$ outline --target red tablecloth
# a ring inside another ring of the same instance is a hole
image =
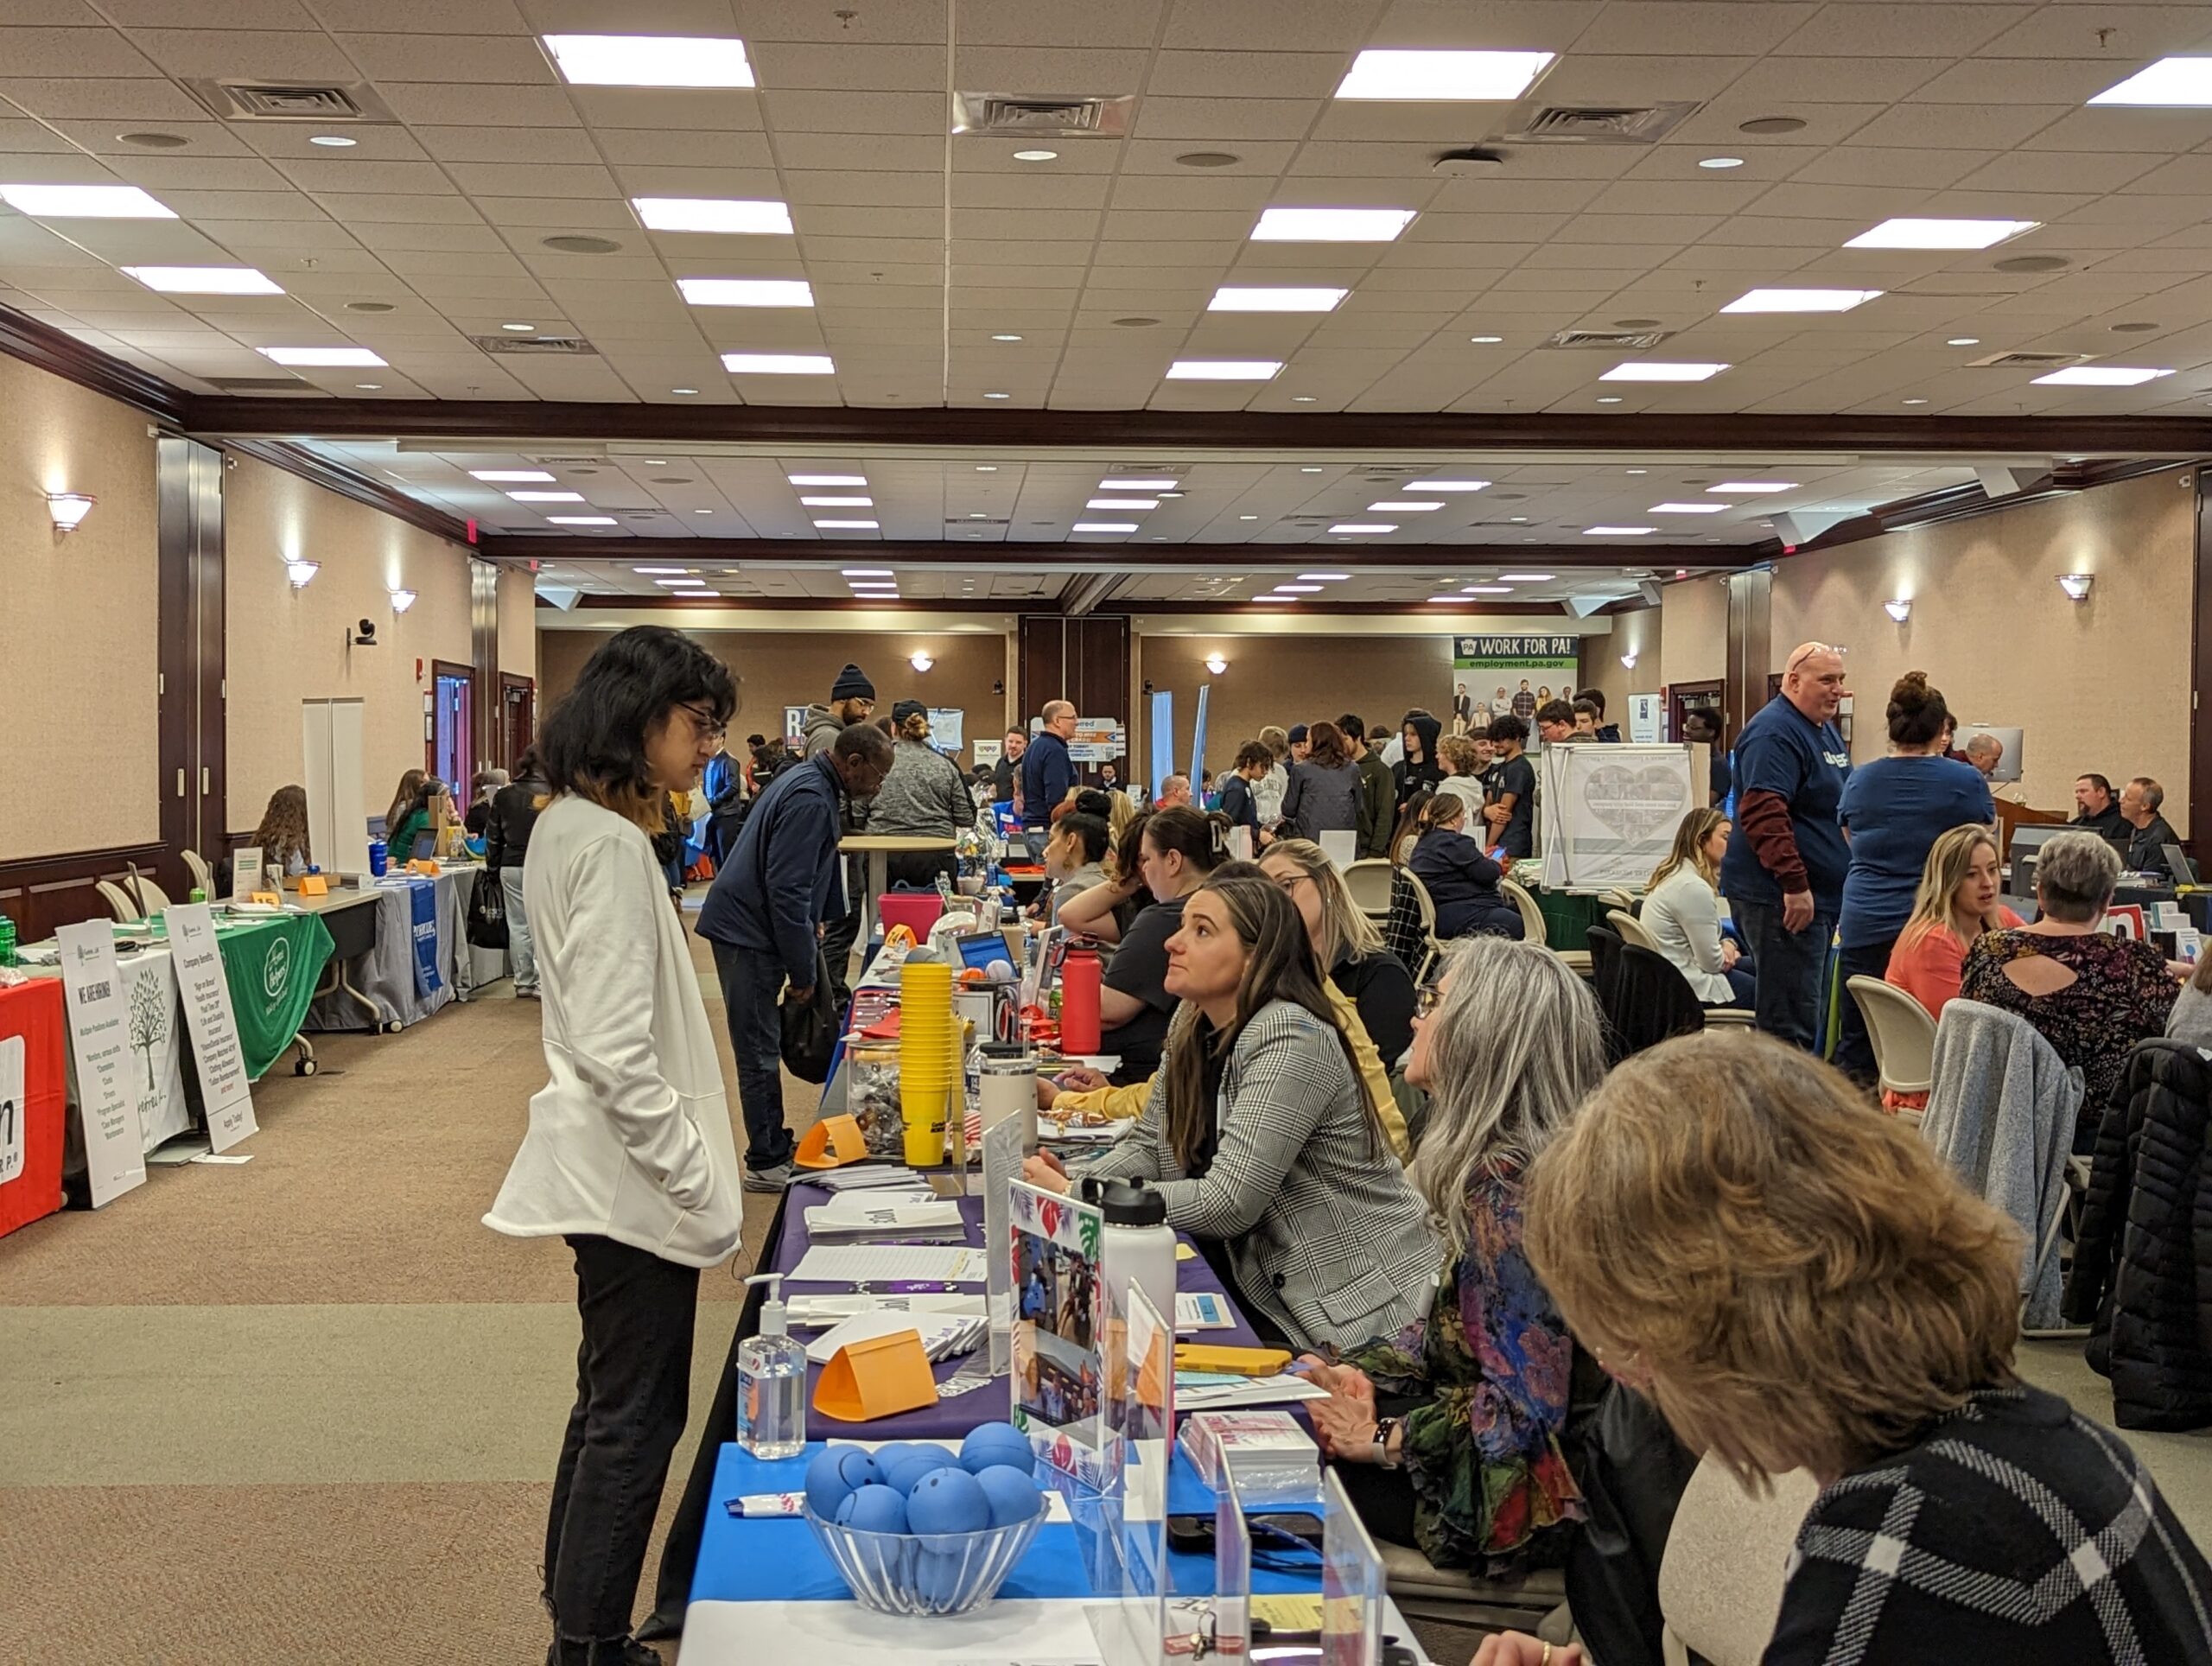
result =
[[[60,1209],[66,1086],[63,989],[59,979],[36,978],[13,988],[0,988],[0,1047],[19,1036],[23,1045],[24,1103],[0,1106],[0,1161],[14,1144],[6,1119],[18,1117],[24,1158],[20,1172],[0,1186],[0,1236]]]

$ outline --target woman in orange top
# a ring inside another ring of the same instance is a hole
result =
[[[1925,865],[1910,915],[1892,951],[1884,980],[1910,994],[1935,1017],[1960,993],[1964,956],[1974,941],[1986,931],[2024,924],[2012,910],[1999,904],[2000,864],[1995,834],[1988,825],[1972,823],[1950,829],[1936,841]],[[1926,1096],[1884,1094],[1885,1109],[1919,1109]]]

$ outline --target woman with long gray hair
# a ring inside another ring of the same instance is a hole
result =
[[[1449,1271],[1423,1321],[1353,1352],[1339,1365],[1308,1357],[1304,1366],[1331,1398],[1307,1402],[1319,1438],[1370,1531],[1418,1548],[1437,1566],[1486,1571],[1520,1561],[1583,1514],[1581,1497],[1560,1445],[1567,1416],[1573,1347],[1565,1324],[1522,1254],[1522,1188],[1526,1170],[1605,1075],[1599,1014],[1586,986],[1543,947],[1480,937],[1450,944],[1438,981],[1423,988],[1407,1077],[1430,1094],[1430,1116],[1411,1173],[1447,1250]]]

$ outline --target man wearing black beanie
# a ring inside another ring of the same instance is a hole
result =
[[[848,663],[834,680],[827,702],[809,706],[802,726],[802,752],[808,756],[828,751],[848,725],[867,722],[874,711],[875,686],[856,664]],[[861,920],[861,896],[866,882],[863,859],[851,856],[844,860],[842,884],[832,897],[823,942],[836,1009],[842,1014],[849,997],[849,958]],[[867,825],[868,801],[847,798],[843,833],[862,832]]]

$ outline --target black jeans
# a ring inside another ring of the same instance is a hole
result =
[[[1804,931],[1793,932],[1784,929],[1782,906],[1730,898],[1732,913],[1757,963],[1755,1028],[1810,1052],[1816,1050],[1820,1025],[1820,1001],[1823,972],[1836,921],[1835,910],[1816,906],[1815,918]]]
[[[567,1239],[575,1255],[582,1337],[578,1354],[578,1393],[563,1440],[549,1512],[544,1563],[546,1593],[559,1637],[603,1641],[628,1636],[641,1569],[670,1461],[687,1419],[698,1271],[601,1236],[571,1235]]]
[[[747,1137],[746,1165],[756,1172],[789,1162],[796,1141],[785,1126],[780,1067],[781,1024],[779,1001],[787,977],[779,957],[772,951],[755,951],[715,941],[712,947],[736,1065],[743,1122]]]
[[[1884,976],[1896,938],[1891,938],[1858,947],[1845,946],[1840,951],[1837,978],[1840,989],[1838,1038],[1831,1062],[1864,1086],[1872,1087],[1878,1079],[1878,1070],[1866,1021],[1848,988],[1847,980],[1853,976],[1866,976],[1879,979]]]

